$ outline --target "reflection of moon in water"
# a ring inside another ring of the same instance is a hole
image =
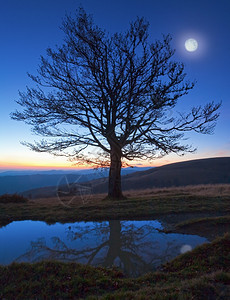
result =
[[[185,47],[187,51],[192,52],[196,51],[198,47],[198,43],[195,39],[191,38],[189,40],[188,38],[185,42]]]
[[[187,252],[192,250],[192,247],[189,245],[183,245],[180,250],[181,254],[183,254]]]

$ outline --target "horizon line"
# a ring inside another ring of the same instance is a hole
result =
[[[46,171],[55,170],[79,170],[96,169],[95,167],[91,166],[81,165],[77,166],[71,165],[73,166],[59,165],[32,165],[24,164],[26,165],[15,163],[8,163],[0,162],[0,172],[9,171],[30,171],[28,170],[34,171],[32,170],[39,171],[37,170],[43,171],[48,170]],[[155,160],[154,165],[152,164],[147,164],[137,163],[133,165],[127,166],[130,167],[150,167],[148,168],[155,167],[159,167],[164,165],[176,163],[185,161],[196,160],[208,159],[215,158],[229,158],[230,156],[221,156],[217,155],[217,156],[208,157],[206,156],[198,158],[197,157],[193,159],[177,160],[169,160],[165,159],[159,163]]]

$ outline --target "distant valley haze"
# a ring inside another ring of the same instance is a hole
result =
[[[122,169],[122,186],[124,191],[144,189],[159,187],[185,186],[189,185],[230,183],[230,157],[222,157],[220,158],[212,158],[196,160],[185,161],[178,163],[169,164],[159,167],[151,168],[143,167],[126,168]],[[38,170],[28,171],[9,171],[0,173],[0,194],[11,193],[21,193],[26,196],[34,198],[40,197],[52,197],[56,195],[57,188],[60,183],[65,184],[67,182],[70,184],[76,182],[80,184],[88,183],[91,185],[93,193],[106,193],[107,187],[108,169],[100,169],[96,170],[90,169],[70,171],[66,170],[52,170],[42,171]]]
[[[20,193],[32,189],[45,187],[52,186],[56,186],[64,177],[70,183],[77,181],[80,182],[84,182],[100,178],[107,177],[109,170],[107,169],[86,169],[78,170],[80,169],[72,170],[68,170],[63,170],[12,170],[0,172],[0,194],[11,193]],[[149,167],[130,167],[122,169],[122,176],[133,172],[142,171],[149,169]]]

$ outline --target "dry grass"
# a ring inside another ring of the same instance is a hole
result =
[[[146,199],[154,197],[183,196],[183,195],[190,196],[196,196],[219,197],[225,197],[230,196],[230,184],[208,184],[206,185],[196,185],[177,187],[154,188],[150,189],[138,190],[132,190],[124,191],[124,195],[129,198],[133,198]],[[102,199],[106,198],[107,194],[93,194],[88,196],[85,200],[80,196],[68,196],[61,200],[58,196],[50,198],[39,198],[31,200],[30,201],[31,204],[50,205],[55,205],[73,203],[77,206],[82,206],[83,204],[92,205],[96,204],[101,203]]]
[[[185,221],[188,219],[192,219],[214,217],[219,217],[229,215],[230,211],[229,201],[230,195],[230,184],[224,184],[220,185],[205,185],[181,187],[169,188],[158,188],[139,191],[128,191],[123,194],[129,198],[119,201],[105,200],[105,194],[84,195],[84,196],[75,195],[69,196],[63,195],[60,197],[33,199],[26,203],[10,203],[6,204],[0,203],[0,226],[3,226],[13,221],[20,220],[36,220],[45,221],[49,223],[62,222],[91,221],[114,219],[118,220],[121,219],[164,219],[165,223],[170,223],[169,229],[177,224]]]
[[[150,189],[140,190],[131,190],[124,192],[125,196],[129,197],[133,197],[146,198],[154,196],[155,197],[160,196],[183,195],[200,196],[217,197],[230,196],[230,184],[209,184],[205,185],[196,185],[177,187],[154,188]]]
[[[37,206],[37,205],[56,206],[63,205],[70,206],[74,205],[75,207],[79,207],[83,205],[94,205],[102,202],[102,199],[105,199],[106,195],[107,194],[95,194],[91,195],[87,196],[89,197],[83,198],[79,195],[73,196],[67,196],[64,198],[59,198],[58,196],[54,197],[44,198],[38,198],[29,200],[29,204]]]
[[[16,194],[4,194],[0,196],[0,203],[8,204],[9,203],[27,203],[28,201],[28,199],[23,196]]]

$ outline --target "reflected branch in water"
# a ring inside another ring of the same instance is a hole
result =
[[[48,246],[45,239],[41,238],[34,242],[31,242],[31,247],[27,252],[19,257],[16,261],[28,261],[33,262],[43,260],[54,260],[79,262],[87,264],[98,265],[109,267],[115,265],[121,268],[130,276],[137,276],[143,273],[154,269],[162,262],[171,257],[175,247],[169,243],[163,252],[159,254],[159,243],[156,238],[157,231],[154,227],[146,224],[139,226],[129,222],[113,220],[108,222],[94,223],[85,226],[79,225],[70,226],[65,229],[66,237],[64,241],[57,237],[51,237],[52,246]],[[92,243],[87,246],[86,241]]]

